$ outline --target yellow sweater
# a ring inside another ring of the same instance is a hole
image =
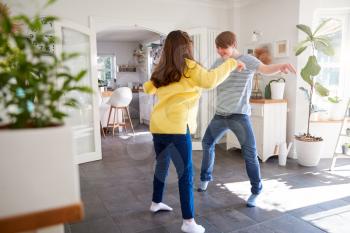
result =
[[[175,82],[168,85],[157,88],[153,85],[152,81],[149,81],[144,84],[144,91],[148,94],[155,94],[157,98],[157,102],[155,105],[151,114],[150,127],[150,131],[153,133],[166,134],[186,134],[187,126],[188,125],[191,133],[195,132],[197,126],[196,121],[197,121],[198,103],[201,93],[202,88],[209,89],[213,88],[220,84],[228,77],[229,73],[237,67],[237,61],[229,57],[225,62],[215,69],[209,71],[202,67],[194,61],[186,59],[188,69],[186,69],[185,74],[188,78],[182,76],[179,82]]]

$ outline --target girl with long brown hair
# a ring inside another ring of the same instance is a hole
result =
[[[190,132],[194,133],[196,129],[196,117],[198,109],[198,102],[203,88],[207,89],[214,88],[225,80],[231,71],[238,67],[242,68],[244,64],[238,64],[235,59],[229,58],[220,66],[215,69],[208,71],[196,62],[193,58],[192,43],[191,39],[187,33],[179,30],[170,32],[166,38],[163,50],[159,63],[152,74],[151,80],[144,84],[144,89],[146,93],[156,95],[158,100],[152,111],[150,125],[150,130],[153,135],[153,139],[156,156],[156,165],[153,184],[153,196],[150,211],[155,212],[162,210],[167,210],[171,212],[172,208],[162,202],[163,195],[165,187],[165,181],[171,160],[173,161],[178,175],[178,180],[180,199],[183,221],[181,229],[183,232],[194,233],[202,233],[206,230],[196,223],[194,219],[195,213],[193,195],[192,145]]]

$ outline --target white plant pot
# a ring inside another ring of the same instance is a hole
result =
[[[66,126],[53,127],[32,129],[9,129],[0,130],[0,146],[1,150],[0,165],[0,182],[1,186],[0,211],[0,219],[9,216],[19,216],[24,214],[67,206],[81,203],[80,193],[78,168],[73,159],[73,141],[71,128]]]
[[[303,166],[317,166],[320,160],[320,157],[323,145],[323,141],[313,142],[309,142],[301,141],[296,139],[295,142],[298,163]]]
[[[344,105],[341,103],[330,103],[329,113],[331,121],[332,120],[342,120],[344,117],[345,112]]]
[[[283,82],[271,82],[270,86],[271,88],[271,99],[283,99],[284,93],[285,83]]]

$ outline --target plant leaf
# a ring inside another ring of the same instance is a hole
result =
[[[55,0],[48,0],[45,5],[44,8],[46,8],[47,7],[57,1]]]
[[[79,81],[83,78],[84,78],[87,73],[87,70],[83,70],[81,71],[76,75],[75,80],[76,81],[78,82]]]
[[[309,85],[313,85],[313,77],[318,75],[321,69],[321,68],[318,63],[317,60],[316,56],[310,56],[308,59],[308,61],[304,68],[301,71],[301,75],[305,82],[306,81]]]
[[[328,56],[334,56],[335,52],[331,45],[329,44],[327,44],[323,41],[318,40],[316,41],[315,42],[315,48],[319,51],[323,53]]]
[[[308,46],[303,46],[305,47],[300,47],[297,51],[296,49],[295,55],[297,56],[301,54],[307,47]]]
[[[307,82],[311,87],[313,84],[313,82],[311,77],[307,69],[304,67],[301,71],[301,73],[300,71],[301,76],[305,82]]]
[[[302,47],[307,46],[306,44],[310,42],[310,39],[308,38],[302,41],[298,42],[294,48],[294,51],[296,51]]]
[[[327,19],[320,23],[316,29],[315,30],[313,34],[314,37],[318,31],[326,25],[324,24],[326,24],[332,19],[330,18]]]
[[[91,88],[87,86],[73,86],[75,87],[71,87],[67,90],[72,91],[77,91],[87,93],[91,93],[93,92]]]
[[[311,40],[313,37],[313,35],[311,31],[310,27],[306,26],[308,25],[301,24],[296,25],[297,28],[307,34]]]
[[[329,95],[329,90],[322,85],[318,82],[316,82],[315,85],[315,89],[318,94],[323,97],[325,97]]]
[[[300,90],[303,91],[307,100],[310,101],[310,96],[309,92],[306,88],[302,87],[299,87]]]

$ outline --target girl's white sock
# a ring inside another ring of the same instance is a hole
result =
[[[205,228],[203,226],[199,225],[193,220],[194,221],[183,220],[183,223],[181,227],[181,230],[186,233],[203,233],[205,232]]]
[[[172,211],[173,209],[169,206],[161,202],[159,203],[152,202],[151,206],[150,207],[150,211],[153,212],[157,212],[162,210],[165,211]]]

